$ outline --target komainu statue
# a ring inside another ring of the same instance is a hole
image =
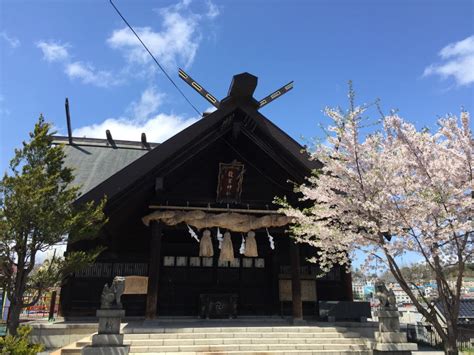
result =
[[[117,276],[113,279],[112,285],[111,283],[110,287],[107,283],[104,286],[101,296],[101,309],[122,309],[121,298],[125,288],[125,277]]]
[[[387,310],[397,310],[396,302],[396,298],[394,293],[392,289],[388,289],[383,281],[379,280],[377,281],[376,281],[374,286],[375,288],[375,294],[378,299],[379,299],[381,308]]]

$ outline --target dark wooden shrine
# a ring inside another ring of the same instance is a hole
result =
[[[77,203],[108,197],[106,212],[109,220],[96,239],[68,245],[68,250],[90,250],[99,245],[107,247],[92,267],[77,272],[66,280],[61,291],[61,310],[65,317],[94,316],[99,303],[102,286],[117,276],[140,276],[148,278],[148,286],[141,292],[123,295],[122,299],[127,316],[144,316],[148,318],[163,316],[198,316],[208,311],[202,301],[223,295],[235,304],[216,304],[232,311],[232,316],[249,315],[291,315],[295,318],[317,315],[317,300],[352,300],[350,275],[338,267],[322,278],[315,277],[319,271],[317,265],[305,261],[315,253],[308,245],[295,245],[287,232],[287,226],[267,228],[273,237],[275,249],[271,248],[266,229],[255,229],[258,257],[247,257],[239,253],[242,236],[240,232],[231,232],[235,258],[234,262],[220,262],[216,228],[211,228],[214,257],[199,257],[199,243],[191,237],[186,224],[168,225],[159,221],[153,221],[147,227],[141,219],[155,211],[176,209],[181,211],[202,210],[212,214],[230,211],[258,216],[275,212],[278,207],[273,204],[275,196],[286,196],[291,202],[296,200],[290,180],[301,183],[318,166],[318,162],[310,161],[300,145],[259,112],[259,102],[252,97],[258,80],[248,73],[235,75],[227,97],[219,102],[218,109],[161,144],[147,143],[145,135],[140,142],[114,141],[111,134],[105,140],[68,137],[56,137],[56,142],[65,144],[67,156],[66,163],[76,169],[76,182],[82,185],[83,193]],[[222,163],[243,165],[241,186],[234,186],[235,180],[227,181],[230,175],[222,170]],[[201,237],[202,231],[192,228]]]

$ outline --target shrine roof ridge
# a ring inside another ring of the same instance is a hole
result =
[[[54,135],[53,138],[53,144],[62,144],[74,146],[87,146],[107,148],[118,149],[150,150],[159,145],[159,143],[147,142],[148,147],[144,145],[141,141],[117,140],[115,139],[113,140],[114,144],[111,144],[109,140],[105,138],[72,137],[72,143],[69,142],[69,136],[64,136]]]

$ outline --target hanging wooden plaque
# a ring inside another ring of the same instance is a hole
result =
[[[315,302],[317,301],[316,286],[316,280],[301,280],[301,295],[302,301],[308,301]],[[292,301],[292,287],[291,280],[287,279],[279,279],[279,295],[280,301]]]
[[[241,162],[234,161],[231,163],[219,163],[219,170],[217,192],[217,202],[224,203],[236,203],[240,202],[241,195],[242,191],[243,175],[245,171],[244,166]]]
[[[126,276],[125,279],[125,288],[123,294],[147,294],[148,284],[148,277],[144,276]]]

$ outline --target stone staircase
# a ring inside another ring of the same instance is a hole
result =
[[[316,354],[372,354],[372,342],[347,328],[334,326],[276,326],[272,327],[235,327],[155,328],[139,328],[125,329],[125,343],[130,345],[130,354],[171,354],[175,355],[208,354]],[[61,354],[78,355],[83,346],[90,344],[90,337],[77,342],[72,346],[61,349]]]

